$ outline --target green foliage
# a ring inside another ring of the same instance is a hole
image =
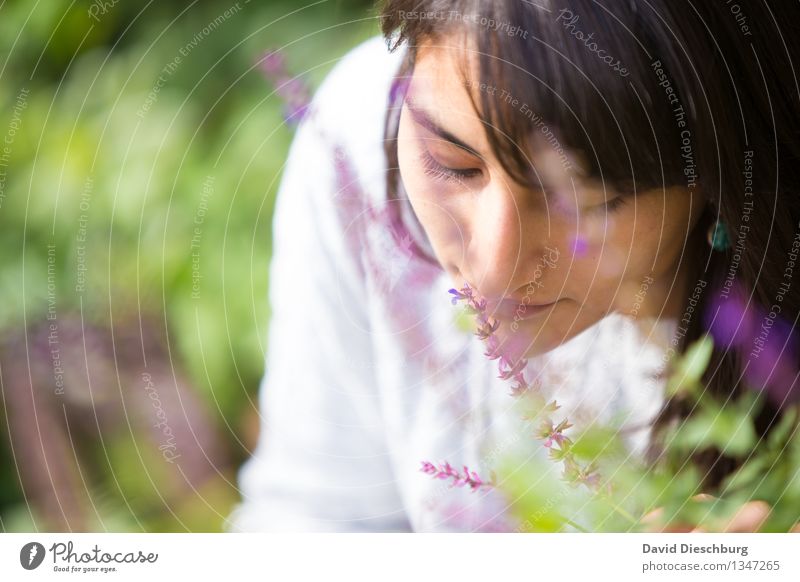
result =
[[[533,531],[648,531],[672,524],[686,529],[699,528],[709,531],[722,531],[745,502],[762,500],[772,508],[760,531],[786,532],[800,521],[800,441],[797,406],[789,408],[764,440],[757,437],[754,420],[765,404],[761,394],[749,390],[735,399],[722,401],[705,391],[701,381],[713,349],[712,339],[706,337],[692,345],[673,365],[667,384],[669,392],[684,401],[692,411],[688,418],[668,429],[663,437],[663,454],[658,462],[648,465],[630,455],[621,434],[615,427],[594,425],[571,437],[565,444],[571,455],[598,468],[601,479],[594,487],[583,487],[577,493],[574,484],[556,476],[555,462],[566,458],[563,450],[552,455],[549,463],[529,451],[510,454],[497,474],[500,488],[511,502],[513,515]],[[741,461],[741,466],[713,491],[704,489],[704,475],[692,461],[693,456],[705,451],[718,451]],[[543,398],[529,398],[521,407],[525,419],[534,420],[542,410]]]
[[[198,390],[233,452],[232,468],[248,454],[255,437],[245,434],[263,369],[269,311],[267,303],[270,232],[274,198],[293,131],[284,123],[282,106],[255,64],[265,51],[284,47],[290,68],[313,88],[347,50],[379,30],[364,1],[338,1],[300,10],[293,2],[229,2],[117,3],[95,19],[88,16],[92,3],[86,0],[71,4],[6,1],[0,9],[0,52],[7,56],[0,85],[0,136],[10,126],[15,105],[23,98],[0,205],[0,237],[3,267],[0,277],[0,324],[7,335],[47,321],[49,307],[62,323],[70,316],[104,328],[144,321],[153,324],[160,342],[142,346],[161,355]],[[221,480],[208,485],[212,513],[195,494],[180,519],[161,504],[157,494],[168,485],[163,475],[151,474],[144,467],[164,468],[164,462],[131,457],[129,449],[114,445],[106,475],[96,475],[97,495],[110,498],[102,513],[117,529],[140,529],[140,513],[147,528],[181,531],[188,522],[204,530],[217,529],[238,492]],[[0,514],[17,515],[14,503],[22,503],[16,475],[6,470],[0,480]],[[89,361],[86,366],[142,367],[129,352],[119,351],[113,363]],[[210,24],[237,5],[231,16]]]
[[[680,425],[673,433],[670,440],[671,447],[682,454],[689,454],[712,446],[732,456],[740,456],[745,454],[755,446],[757,439],[752,419],[748,414],[752,406],[743,406],[741,402],[750,398],[723,407],[704,399],[698,405],[698,411]]]
[[[666,395],[670,397],[686,393],[697,397],[702,391],[701,380],[710,360],[713,350],[713,341],[709,336],[705,336],[700,340],[689,347],[683,357],[676,362],[674,370],[667,383]]]

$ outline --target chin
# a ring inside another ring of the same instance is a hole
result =
[[[555,339],[549,340],[544,340],[538,339],[533,342],[525,352],[524,357],[529,359],[546,354],[557,348],[564,343]],[[567,338],[566,341],[571,338]]]
[[[555,334],[550,327],[539,322],[522,320],[515,324],[501,320],[501,325],[495,333],[501,345],[501,349],[510,359],[515,360],[522,358],[530,359],[553,350],[562,343],[560,339],[563,334]]]
[[[516,327],[511,323],[501,320],[501,324],[496,333],[508,353],[516,357],[532,358],[543,355],[555,349],[568,342],[596,323],[601,318],[581,318],[576,322],[571,316],[568,320],[568,326],[560,325],[552,319],[539,321],[535,318],[517,322]]]

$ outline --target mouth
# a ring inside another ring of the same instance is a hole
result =
[[[500,301],[489,305],[488,311],[490,315],[507,320],[514,321],[521,321],[534,318],[548,312],[557,304],[561,301],[560,299],[553,302],[545,303],[540,303],[526,302],[513,299],[504,299]]]

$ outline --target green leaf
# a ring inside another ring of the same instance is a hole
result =
[[[610,428],[595,426],[592,427],[581,433],[575,440],[572,446],[572,451],[578,458],[590,460],[605,458],[625,452],[624,444],[621,439],[618,432]]]
[[[683,393],[697,395],[697,389],[700,385],[703,374],[708,366],[713,350],[713,341],[710,336],[704,334],[702,338],[693,343],[677,361],[666,388],[667,395],[671,397]]]
[[[718,445],[728,453],[734,455],[742,455],[749,452],[754,448],[757,441],[757,436],[753,426],[752,419],[748,416],[740,416],[725,409],[724,408],[716,418],[713,426],[715,432],[714,437]]]
[[[676,431],[671,445],[691,452],[698,451],[714,446],[727,454],[736,456],[745,454],[755,446],[757,438],[750,416],[742,415],[729,408],[704,407],[702,411],[686,420]]]
[[[454,312],[454,320],[457,328],[464,332],[470,333],[475,331],[476,327],[474,315],[463,309],[459,309]]]
[[[789,437],[792,430],[791,438],[797,438],[797,419],[798,407],[790,407],[785,410],[779,422],[770,432],[768,436],[768,445],[770,449],[781,449]]]
[[[523,531],[528,531],[548,533],[564,531],[568,525],[566,520],[560,511],[566,500],[571,494],[567,485],[562,482],[558,475],[558,466],[537,456],[525,459],[514,456],[501,458],[498,469],[499,486],[511,504],[511,513],[521,522]]]
[[[677,521],[682,511],[693,496],[700,492],[701,475],[696,467],[688,466],[669,478],[665,487],[656,494],[652,508],[663,506],[664,514],[664,523]]]
[[[743,465],[736,471],[726,478],[721,489],[723,495],[742,489],[747,489],[751,488],[764,477],[764,473],[769,467],[772,460],[765,456],[760,456],[754,458]]]

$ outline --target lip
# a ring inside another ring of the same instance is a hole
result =
[[[518,321],[530,319],[547,312],[555,306],[560,300],[544,304],[526,303],[522,301],[513,299],[504,299],[500,301],[489,305],[488,312],[492,315],[506,319]]]

